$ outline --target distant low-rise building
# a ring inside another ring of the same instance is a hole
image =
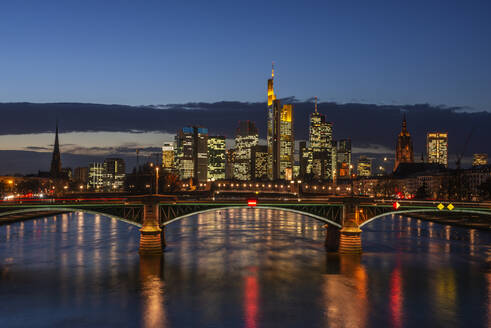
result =
[[[488,163],[488,154],[484,153],[477,153],[473,155],[473,161],[472,166],[476,166],[487,165]]]
[[[365,156],[361,156],[358,160],[357,169],[358,176],[363,177],[368,177],[372,175],[372,163],[371,159],[370,159]]]

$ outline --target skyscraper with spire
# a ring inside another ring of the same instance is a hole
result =
[[[287,104],[281,106],[280,100],[276,99],[273,86],[274,74],[274,67],[273,65],[271,77],[268,81],[268,114],[267,135],[268,157],[268,178],[271,180],[277,180],[282,179],[291,180],[293,176],[294,150],[293,121],[293,104]]]
[[[317,96],[315,99],[315,110],[310,116],[310,129],[309,133],[310,141],[310,148],[312,159],[312,164],[311,171],[316,179],[320,179],[329,180],[333,179],[332,164],[332,124],[326,121],[326,117],[317,111]]]
[[[413,163],[414,160],[412,139],[407,129],[406,115],[404,113],[401,132],[399,134],[397,140],[396,151],[396,155],[394,167],[394,171],[397,169],[400,163]]]
[[[62,177],[62,173],[61,158],[59,146],[59,139],[58,120],[56,123],[55,142],[52,157],[50,173],[51,178],[56,179],[58,179]]]

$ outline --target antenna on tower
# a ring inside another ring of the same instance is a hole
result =
[[[274,61],[272,61],[272,74],[271,75],[273,79],[274,76]]]
[[[317,100],[318,100],[317,96],[315,96],[315,113],[317,113]]]

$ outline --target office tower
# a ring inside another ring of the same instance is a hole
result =
[[[233,172],[233,168],[235,161],[236,154],[236,150],[234,149],[230,149],[226,151],[226,178],[227,180],[231,180],[234,179]]]
[[[429,163],[435,163],[445,165],[443,166],[448,167],[448,133],[432,132],[427,134],[427,157]]]
[[[97,190],[101,190],[101,192],[104,188],[104,163],[95,162],[89,165],[89,177],[88,184],[90,189]]]
[[[226,138],[223,136],[209,136],[208,139],[208,179],[212,180],[212,181],[225,179],[226,173]]]
[[[106,190],[119,190],[123,189],[125,177],[126,176],[124,159],[116,158],[108,158],[104,160],[103,168],[104,172],[103,173],[103,185]]]
[[[78,182],[83,184],[87,184],[88,180],[88,167],[78,167],[74,169],[74,180]]]
[[[311,153],[308,148],[307,146],[307,142],[306,141],[303,141],[299,142],[299,160],[300,164],[299,175],[302,179],[311,169]]]
[[[263,181],[268,179],[268,149],[266,145],[257,145],[252,148],[252,163],[253,173],[252,175],[254,180],[259,180]]]
[[[51,178],[55,179],[59,179],[63,177],[62,170],[61,162],[61,158],[59,146],[58,127],[58,122],[56,122],[56,125],[55,140],[51,163],[50,174]]]
[[[180,180],[190,179],[194,177],[194,163],[193,159],[194,132],[193,127],[184,127],[178,131],[175,141],[176,148],[175,149],[175,163],[178,175]]]
[[[293,124],[293,105],[289,104],[281,106],[280,100],[276,99],[273,86],[274,72],[273,68],[271,77],[268,81],[268,122],[267,127],[268,163],[268,176],[270,180],[287,179],[291,179],[293,175],[294,147]]]
[[[338,156],[337,155],[337,142],[333,140],[331,149],[332,149],[331,157],[332,157],[331,161],[332,165],[332,178],[334,182],[335,182],[338,176],[337,161]]]
[[[257,145],[259,140],[258,131],[253,122],[249,121],[241,121],[237,129],[235,141],[235,161],[233,167],[234,172],[233,174],[235,179],[245,181],[252,180],[252,148]]]
[[[179,177],[182,180],[192,178],[196,181],[207,181],[208,160],[207,156],[208,152],[208,146],[207,142],[208,136],[208,129],[200,127],[185,127],[178,131],[176,138],[176,149],[175,154],[176,165]]]
[[[166,173],[171,173],[174,169],[174,157],[175,153],[174,144],[173,142],[166,142],[162,147],[162,171]]]
[[[208,153],[208,146],[207,142],[208,136],[208,129],[200,127],[194,127],[194,174],[195,172],[194,179],[197,181],[207,181],[208,159],[207,155]]]
[[[488,165],[488,155],[485,153],[477,153],[473,155],[473,162],[472,166]]]
[[[404,113],[402,125],[402,129],[398,136],[397,140],[396,151],[396,156],[395,160],[394,171],[396,170],[400,163],[413,163],[413,148],[412,139],[409,132],[407,130],[407,126],[406,117]]]
[[[312,165],[311,172],[316,179],[333,179],[332,168],[332,124],[326,121],[325,116],[317,112],[317,96],[315,102],[315,108],[314,113],[311,114],[310,119],[310,128],[309,132],[310,142],[310,150],[312,153]]]
[[[357,169],[358,176],[363,177],[368,177],[372,175],[372,164],[371,159],[368,158],[364,156],[360,156],[358,160]]]
[[[336,158],[337,156],[337,178],[350,178],[352,171],[352,156],[351,143],[351,139],[340,139],[337,143]]]

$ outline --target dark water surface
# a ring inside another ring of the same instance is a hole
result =
[[[363,239],[364,254],[360,258],[326,254],[324,247],[324,231],[320,222],[301,215],[277,210],[255,209],[232,209],[196,215],[171,224],[166,228],[167,248],[163,258],[140,258],[138,254],[139,232],[137,227],[105,217],[79,213],[67,214],[0,226],[0,327],[230,327],[491,327],[491,233],[441,225],[408,218],[389,216],[364,226]]]

